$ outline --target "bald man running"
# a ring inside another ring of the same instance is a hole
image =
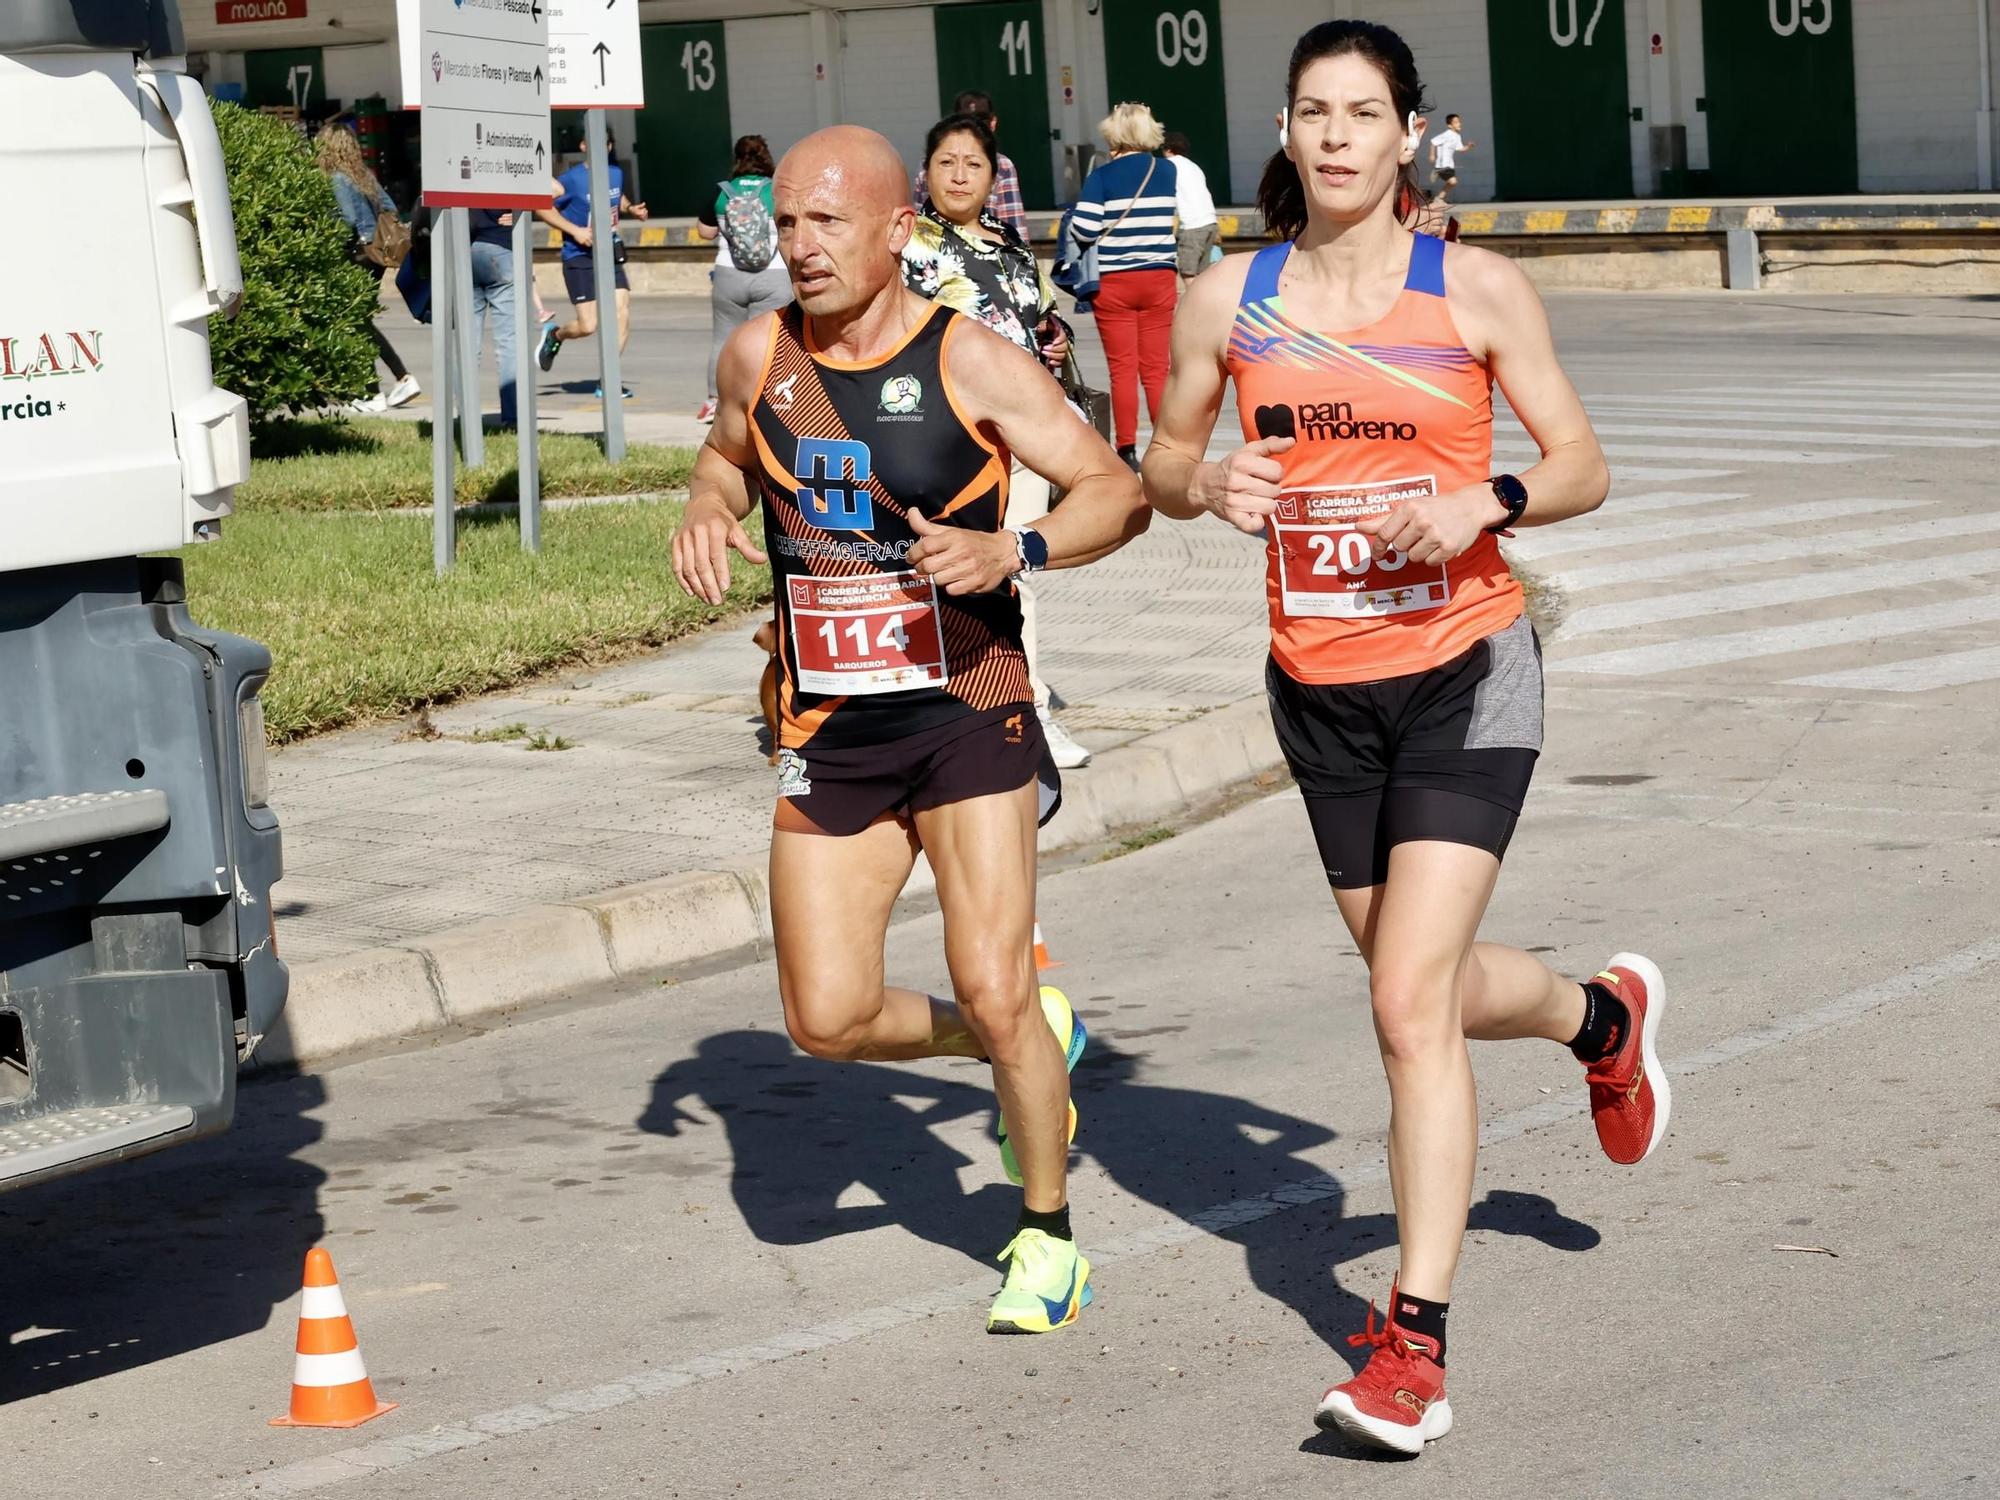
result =
[[[1043,1333],[1071,1322],[1090,1299],[1089,1268],[1071,1236],[1066,1189],[1067,1142],[1076,1127],[1067,1074],[1083,1044],[1083,1028],[1057,990],[1038,991],[1032,949],[1037,829],[1060,795],[1032,705],[1014,579],[1038,568],[1076,566],[1106,555],[1144,530],[1149,516],[1134,476],[1066,404],[1058,385],[1031,355],[959,314],[905,290],[899,260],[914,223],[906,170],[887,140],[871,131],[839,126],[806,138],[781,161],[773,184],[780,246],[797,302],[740,327],[719,356],[719,413],[696,463],[673,558],[682,587],[713,605],[724,599],[731,551],[765,562],[741,524],[759,499],[774,577],[782,662],[780,763],[769,877],[780,989],[789,1033],[803,1050],[826,1059],[892,1061],[949,1055],[990,1059],[1001,1110],[1002,1161],[1025,1192],[1003,1287],[988,1315],[989,1332]],[[954,1000],[883,984],[888,917],[921,847],[934,870]],[[1029,527],[1004,528],[1011,455],[1067,493],[1062,507]]]

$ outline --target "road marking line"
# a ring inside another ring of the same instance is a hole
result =
[[[293,1494],[323,1489],[680,1390],[698,1383],[780,1362],[804,1352],[838,1346],[940,1314],[964,1312],[982,1305],[995,1293],[996,1276],[986,1275],[830,1322],[637,1373],[606,1383],[470,1418],[462,1424],[346,1448],[262,1473],[221,1493],[231,1496]],[[2000,938],[1996,936],[1835,998],[1817,1007],[1735,1033],[1693,1054],[1671,1060],[1668,1073],[1677,1080],[1859,1020],[1873,1011],[1914,999],[2000,963]],[[1387,1183],[1386,1163],[1366,1163],[1336,1175],[1315,1176],[1112,1240],[1091,1250],[1099,1267],[1138,1259],[1309,1205]],[[1500,1146],[1555,1124],[1582,1125],[1586,1090],[1573,1086],[1535,1104],[1500,1116],[1480,1128],[1481,1147]]]
[[[1602,445],[1614,464],[1622,458],[1654,459],[1659,458],[1704,460],[1708,462],[1755,463],[1794,465],[1817,465],[1856,463],[1886,456],[1878,453],[1833,453],[1786,449],[1721,447],[1711,444],[1699,446],[1678,446],[1617,441]],[[1525,441],[1511,436],[1497,436],[1494,445],[1496,450],[1540,453],[1539,446],[1530,439]]]
[[[1607,503],[1607,511],[1599,513],[1607,517],[1632,513],[1659,511],[1715,503],[1748,499],[1748,494],[1733,492],[1684,492],[1666,491],[1634,496],[1619,496]]]
[[[1564,619],[1552,638],[1559,640],[1637,626],[1813,600],[1936,581],[2000,570],[2000,548],[1881,563],[1849,569],[1806,573],[1708,589],[1700,589],[1584,608]]]
[[[1625,438],[1632,437],[1735,442],[1742,439],[1788,441],[1855,446],[1916,447],[1935,449],[1978,449],[2000,444],[2000,437],[1971,437],[1930,434],[1851,432],[1764,427],[1679,426],[1651,424],[1593,422],[1594,431],[1601,437]],[[1499,429],[1495,440],[1532,441],[1524,428],[1515,429],[1505,426]],[[1682,421],[1700,420],[1698,414],[1688,414]]]
[[[1619,417],[1644,417],[1683,422],[1698,419],[1726,422],[1770,422],[1784,415],[1804,420],[1825,420],[1862,426],[1911,427],[1974,431],[2000,437],[1991,419],[1953,418],[1882,410],[1871,403],[1855,403],[1853,410],[1837,409],[1838,403],[1813,402],[1806,407],[1795,401],[1752,398],[1712,398],[1659,395],[1647,397],[1606,397],[1586,403],[1592,416],[1603,413]]]
[[[1652,482],[1669,483],[1729,477],[1739,471],[1727,469],[1675,468],[1613,463],[1609,467],[1614,488],[1623,484]]]
[[[2000,532],[2000,514],[1934,518],[1878,528],[1791,539],[1777,539],[1585,566],[1544,576],[1541,581],[1559,591],[1575,591],[1712,572],[1755,564],[1831,555],[1860,555],[1873,546],[1902,548],[1915,543]]]
[[[2000,678],[2000,647],[1988,647],[1866,667],[1787,679],[1788,685],[1901,692],[1916,692]]]
[[[1684,517],[1619,525],[1607,518],[1594,525],[1557,528],[1534,528],[1514,539],[1513,552],[1531,560],[1566,553],[1674,540],[1685,541],[1694,536],[1835,519],[1848,516],[1917,508],[1929,502],[1919,500],[1858,497],[1800,503],[1734,513],[1719,525],[1706,531],[1693,530],[1697,524]]]
[[[2000,596],[1983,595],[1929,605],[1706,636],[1553,660],[1550,670],[1603,675],[1644,675],[1798,653],[1830,645],[1873,640],[2000,619]]]

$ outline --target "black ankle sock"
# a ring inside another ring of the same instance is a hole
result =
[[[1587,1005],[1583,1026],[1569,1045],[1574,1057],[1586,1064],[1598,1062],[1615,1052],[1624,1041],[1630,1020],[1628,1008],[1608,987],[1594,980],[1581,985]]]
[[[1444,1363],[1448,1302],[1433,1301],[1397,1292],[1392,1317],[1399,1328],[1434,1341],[1436,1346],[1436,1359],[1441,1367]]]
[[[1050,1212],[1036,1212],[1023,1206],[1017,1224],[1017,1231],[1029,1229],[1040,1230],[1057,1239],[1072,1240],[1073,1235],[1070,1223],[1069,1207],[1066,1202],[1063,1208]]]

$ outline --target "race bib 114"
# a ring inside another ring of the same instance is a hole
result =
[[[850,578],[799,576],[788,580],[793,656],[799,689],[819,695],[866,695],[945,685],[948,679],[935,583],[914,571],[866,574]]]

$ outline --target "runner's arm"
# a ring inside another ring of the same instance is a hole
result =
[[[1032,526],[1049,544],[1049,569],[1080,566],[1112,553],[1145,530],[1150,519],[1136,477],[1097,432],[1070,410],[1059,383],[1027,351],[967,319],[960,319],[946,337],[945,368],[959,414],[1065,493],[1062,504]],[[939,579],[951,593],[984,592],[1000,587],[1018,568],[1017,542],[1009,532],[985,533],[962,528],[933,528],[912,522],[924,539],[909,555],[924,573]]]
[[[684,590],[712,605],[721,604],[731,581],[728,554],[732,548],[753,564],[764,564],[767,556],[752,543],[742,524],[755,504],[748,477],[757,462],[749,419],[769,345],[772,314],[765,314],[739,327],[724,344],[718,363],[718,409],[706,441],[698,453],[690,478],[690,497],[672,543],[675,574]]]
[[[1275,504],[1281,469],[1274,456],[1290,450],[1292,439],[1266,439],[1239,449],[1217,463],[1204,458],[1219,415],[1227,378],[1222,357],[1247,272],[1248,257],[1239,257],[1237,264],[1195,278],[1184,295],[1173,326],[1169,376],[1154,433],[1142,465],[1146,497],[1157,511],[1170,519],[1189,520],[1211,512],[1243,531],[1257,533]]]
[[[1609,469],[1584,407],[1558,359],[1545,310],[1532,284],[1512,259],[1475,248],[1453,246],[1447,275],[1466,292],[1463,309],[1452,308],[1462,331],[1488,365],[1507,400],[1542,452],[1540,461],[1518,475],[1531,498],[1519,526],[1545,525],[1588,513],[1602,504],[1609,490]]]

